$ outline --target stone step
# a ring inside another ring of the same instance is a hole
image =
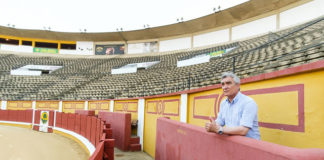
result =
[[[129,141],[129,144],[139,144],[140,142],[140,137],[136,136],[132,137],[131,137]]]
[[[130,144],[129,149],[131,151],[141,151],[141,144]]]

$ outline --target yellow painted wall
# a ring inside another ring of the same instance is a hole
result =
[[[165,97],[158,98],[146,99],[145,103],[144,118],[144,131],[143,148],[145,152],[146,152],[153,157],[155,157],[155,153],[156,131],[156,124],[157,118],[162,117],[168,117],[173,120],[180,121],[180,113],[181,99],[180,94],[179,96],[175,96]]]
[[[88,110],[95,110],[95,114],[97,115],[99,111],[109,111],[110,109],[110,101],[108,100],[106,101],[89,101],[88,104]]]
[[[258,117],[260,126],[261,140],[275,143],[287,146],[301,148],[324,148],[324,127],[321,127],[324,122],[324,103],[323,99],[324,93],[324,70],[299,74],[277,78],[255,82],[244,84],[241,85],[241,91],[255,100],[258,105]],[[207,120],[202,118],[213,115],[214,108],[214,102],[210,99],[200,99],[200,102],[196,99],[195,103],[200,109],[199,111],[195,111],[197,115],[202,115],[205,117],[193,118],[193,111],[194,97],[205,96],[214,94],[218,94],[216,109],[218,109],[218,102],[223,100],[227,97],[222,96],[221,88],[213,90],[190,94],[188,100],[188,123],[199,126],[203,126]]]
[[[115,101],[114,102],[114,112],[124,112],[131,113],[131,119],[134,120],[138,120],[138,100],[117,100]]]
[[[36,101],[36,109],[42,110],[40,109],[47,110],[59,110],[59,101]]]
[[[10,110],[21,110],[32,109],[32,101],[7,101],[7,109]]]
[[[218,101],[219,98],[222,93],[222,89],[214,89],[216,90],[205,91],[194,93],[188,95],[188,102],[187,119],[187,123],[199,126],[204,126],[207,121],[209,121],[209,117],[211,117],[215,119],[216,115],[215,113],[218,113],[217,107]]]
[[[84,110],[85,106],[85,102],[83,101],[63,101],[62,104],[62,111],[66,113],[75,113],[75,110]]]

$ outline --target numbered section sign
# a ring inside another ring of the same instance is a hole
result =
[[[49,111],[41,111],[40,122],[39,131],[44,132],[48,132],[48,127],[49,115]]]

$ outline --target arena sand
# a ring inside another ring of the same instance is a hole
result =
[[[68,138],[58,134],[52,133],[46,133],[35,131],[29,128],[24,128],[16,127],[12,126],[0,125],[0,159],[9,160],[87,160],[89,157],[86,151],[76,142]]]

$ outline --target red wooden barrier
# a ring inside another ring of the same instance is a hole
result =
[[[33,110],[31,109],[29,109],[25,111],[25,121],[24,122],[28,123],[32,123],[33,117]]]
[[[93,145],[96,146],[96,132],[97,124],[96,126],[97,120],[97,118],[93,116],[91,118],[91,134],[90,138],[91,136],[90,140]]]
[[[79,133],[77,134],[81,134],[81,116],[77,114],[75,116],[75,125],[74,132]]]
[[[104,142],[105,142],[104,145],[104,150],[106,151],[104,151],[107,155],[109,160],[114,160],[114,151],[115,139],[105,139]]]
[[[107,155],[106,158],[109,157],[109,160],[114,160],[114,139],[105,139],[107,133],[103,133],[104,128],[106,129],[105,123],[99,119],[93,116],[80,115],[76,114],[69,114],[58,112],[56,112],[56,122],[55,126],[57,127],[66,129],[74,132],[80,134],[89,140],[97,148],[93,154],[89,159],[100,160],[104,159],[104,155]],[[27,122],[31,123],[33,120],[33,110],[0,110],[0,120],[6,121]],[[39,130],[40,119],[41,115],[41,110],[36,110],[34,120],[34,130]],[[54,126],[54,111],[49,111],[49,118],[48,123],[50,127]],[[108,129],[108,133],[111,134],[111,129]],[[51,127],[48,131],[51,132],[53,131]],[[110,127],[110,124],[106,125]]]
[[[95,111],[93,110],[75,110],[75,113],[82,115],[93,116],[95,116]]]
[[[36,110],[35,113],[34,120],[34,124],[39,124],[40,122],[40,112],[41,114],[40,110]]]
[[[213,133],[206,132],[204,128],[191,125],[164,118],[159,118],[157,121],[156,148],[155,156],[156,160],[176,159],[177,160],[200,159],[206,160],[223,159],[221,160],[230,159],[242,159],[285,160],[289,159],[294,160],[324,160],[324,149],[300,149],[283,146],[263,141],[253,139],[241,136],[234,136],[220,135]]]
[[[100,131],[100,129],[101,123],[99,122],[101,122],[100,119],[96,118],[96,135],[95,140],[96,148],[99,143],[101,137],[100,136],[101,134],[99,133],[103,131]]]
[[[73,131],[74,131],[75,125],[75,114],[68,114],[68,130]]]
[[[56,112],[56,122],[55,126],[61,128],[62,128],[62,113],[60,112]]]
[[[67,129],[68,129],[68,114],[66,113],[62,113],[62,128]]]
[[[112,132],[112,138],[116,140],[115,141],[116,147],[124,151],[130,150],[129,149],[129,141],[131,137],[131,114],[129,113],[108,112],[103,111],[99,111],[98,116],[101,119],[105,121],[107,122],[105,123],[111,124]],[[109,129],[106,129],[105,132],[107,135],[108,137],[109,131],[110,133]]]
[[[33,110],[0,110],[0,120],[7,121],[24,122],[28,123],[32,123],[33,114]]]
[[[11,121],[16,121],[17,119],[18,114],[17,116],[18,113],[17,110],[10,110],[8,113],[8,120]]]
[[[17,116],[18,116],[16,120],[14,121],[21,122],[25,122],[25,114],[26,114],[25,110],[19,110],[16,112],[18,112]]]
[[[83,115],[79,116],[81,117],[81,124],[80,131],[82,136],[85,137],[86,137],[86,133],[87,123],[87,116]]]
[[[8,115],[8,113],[9,115],[8,110],[0,110],[0,120],[7,121],[9,120]]]
[[[86,131],[86,137],[90,142],[91,138],[91,116],[87,116],[87,120]]]
[[[95,151],[89,159],[90,160],[101,160],[103,159],[104,149],[104,142],[100,142],[98,146]]]
[[[103,133],[104,125],[105,122],[104,121],[100,120],[100,132],[98,133],[100,133],[99,137],[103,137]],[[105,138],[104,137],[104,139],[105,139]]]
[[[48,125],[52,127],[54,126],[54,111],[49,111],[49,121]]]

